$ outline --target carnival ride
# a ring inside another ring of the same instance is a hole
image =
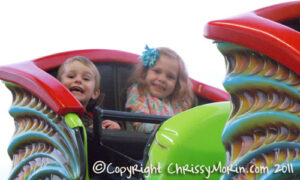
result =
[[[100,127],[101,119],[106,118],[122,121],[137,121],[155,123],[161,123],[170,117],[164,117],[124,112],[124,92],[126,85],[126,80],[130,74],[134,64],[138,63],[138,55],[126,52],[111,50],[80,50],[60,53],[13,65],[0,67],[0,77],[13,95],[13,102],[9,112],[15,121],[16,130],[8,150],[13,163],[9,179],[37,179],[41,178],[78,179],[106,179],[121,178],[118,174],[114,176],[106,173],[96,174],[93,170],[94,162],[101,161],[111,163],[115,166],[145,165],[148,159],[147,152],[153,139],[154,135],[150,136],[142,133],[127,131],[111,131],[98,128],[84,128],[79,117],[83,114],[84,108],[73,96],[56,78],[57,69],[67,58],[80,55],[89,58],[94,62],[101,73],[101,91],[105,96],[101,110],[98,106],[94,112],[94,127]],[[203,104],[216,101],[225,101],[229,99],[228,94],[221,90],[192,80],[194,90],[197,95],[199,104]],[[172,135],[168,132],[159,131],[161,137]],[[169,146],[162,137],[159,146]],[[176,137],[172,137],[174,141],[179,141],[177,145],[184,146]],[[132,179],[142,175],[137,173]],[[222,118],[224,126],[226,118]],[[221,134],[221,126],[218,133]]]
[[[198,106],[172,117],[155,116],[124,112],[124,100],[122,94],[126,80],[137,60],[137,55],[125,52],[112,50],[83,50],[60,53],[15,65],[0,67],[0,77],[13,94],[13,101],[10,113],[15,120],[16,130],[8,150],[13,163],[10,179],[119,179],[123,177],[105,173],[98,174],[93,171],[93,165],[99,160],[108,163],[112,163],[114,167],[136,165],[140,167],[150,165],[162,167],[163,172],[146,176],[141,173],[135,174],[131,179],[200,179],[199,174],[174,174],[166,172],[166,168],[173,163],[183,166],[187,164],[201,164],[207,166],[220,162],[235,167],[243,167],[248,170],[240,173],[218,174],[211,174],[210,179],[299,179],[300,174],[299,155],[300,70],[300,2],[292,2],[271,6],[228,19],[209,22],[205,29],[205,37],[215,40],[219,49],[226,59],[227,73],[223,86],[230,93],[231,105],[227,102],[213,102],[229,100],[227,93],[193,80],[194,90],[199,101]],[[75,55],[85,56],[95,62],[102,75],[101,90],[105,95],[103,106],[94,110],[94,127],[98,127],[104,117],[121,121],[137,121],[155,123],[162,123],[158,130],[149,136],[141,133],[124,131],[106,131],[99,128],[90,129],[83,126],[79,117],[84,111],[83,107],[55,77],[57,69],[64,60]],[[269,171],[264,173],[250,173],[250,167],[268,166]],[[275,173],[279,164],[281,168],[292,164],[293,172],[282,171]]]

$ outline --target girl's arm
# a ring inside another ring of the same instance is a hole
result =
[[[146,97],[141,95],[138,91],[136,85],[133,85],[130,89],[127,96],[127,100],[125,106],[125,108],[132,112],[144,113],[145,114],[150,114],[150,112],[147,101],[146,102]],[[154,126],[156,125],[148,123],[134,122],[136,123],[130,123],[133,129],[140,132],[149,133],[155,128]]]

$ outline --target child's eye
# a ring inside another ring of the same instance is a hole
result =
[[[153,69],[154,72],[158,74],[162,72],[158,69]]]
[[[171,74],[167,75],[167,78],[170,79],[174,80],[175,78],[175,76],[173,75],[169,75]]]
[[[83,80],[88,81],[91,79],[88,77],[83,77]]]
[[[67,77],[73,79],[75,76],[71,74],[69,75],[67,75]]]

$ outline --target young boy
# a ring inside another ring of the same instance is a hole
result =
[[[58,71],[57,78],[74,96],[84,106],[85,110],[91,98],[92,99],[97,100],[100,95],[100,83],[101,77],[99,72],[97,68],[92,61],[82,56],[76,56],[66,60],[60,67]],[[104,120],[102,123],[102,129],[120,129],[120,125],[114,121],[108,120]],[[86,127],[92,127],[93,123],[92,119],[91,119],[86,111],[82,119],[83,122]]]

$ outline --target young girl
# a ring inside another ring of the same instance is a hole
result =
[[[74,96],[84,107],[86,109],[92,100],[97,101],[100,95],[100,83],[101,77],[99,72],[97,68],[92,61],[82,56],[76,56],[66,60],[60,67],[58,71],[57,78]],[[113,121],[109,120],[104,120],[102,123],[102,128],[107,129],[120,129],[119,124]],[[89,115],[86,110],[82,118],[83,124],[87,127],[92,127],[93,121]]]
[[[169,48],[163,47],[155,49],[150,49],[147,45],[142,56],[138,58],[142,60],[142,62],[138,64],[130,80],[131,85],[132,84],[127,92],[127,99],[125,107],[130,111],[148,114],[163,115],[172,116],[189,108],[193,105],[195,98],[192,89],[192,85],[190,81],[183,61],[177,53]],[[151,133],[157,125],[146,123],[134,123],[133,127],[135,130],[147,133]]]

